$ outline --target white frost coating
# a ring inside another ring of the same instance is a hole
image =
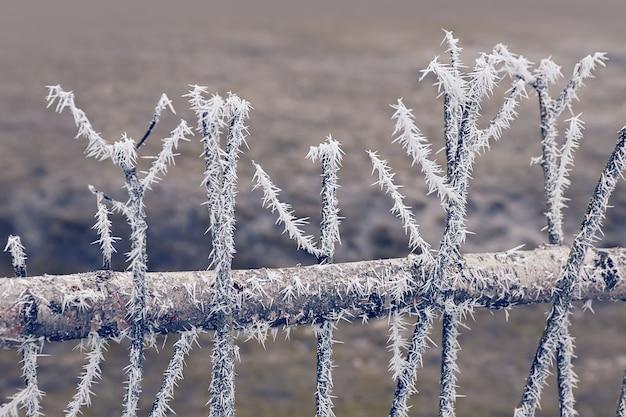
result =
[[[498,55],[504,62],[504,69],[510,78],[519,78],[528,84],[530,84],[535,81],[535,76],[531,74],[529,67],[534,64],[522,55],[518,55],[511,53],[506,45],[499,43],[494,48],[494,53]]]
[[[574,152],[578,147],[583,135],[582,131],[584,124],[579,114],[567,120],[569,123],[565,133],[565,142],[560,150],[558,154],[558,165],[555,178],[555,187],[554,191],[550,196],[550,202],[555,210],[555,215],[552,220],[558,230],[562,230],[563,218],[563,209],[566,208],[566,202],[568,199],[564,197],[564,191],[570,184],[569,173],[574,163]]]
[[[508,129],[512,121],[517,115],[516,107],[519,103],[521,98],[527,98],[525,87],[525,82],[522,80],[518,80],[509,91],[504,103],[500,108],[496,116],[492,119],[487,127],[481,130],[478,130],[475,143],[472,146],[472,152],[474,156],[481,151],[490,147],[489,140],[492,138],[497,141],[501,138],[503,130]]]
[[[169,405],[169,401],[174,398],[174,390],[178,381],[183,379],[184,358],[188,356],[194,343],[197,343],[199,333],[196,328],[180,333],[180,339],[174,345],[174,352],[166,370],[165,371],[161,387],[152,406],[149,417],[164,417],[170,412],[176,414]]]
[[[25,408],[26,417],[35,417],[42,416],[40,401],[44,394],[39,388],[37,380],[37,359],[41,351],[43,344],[43,340],[30,340],[23,341],[19,348],[22,356],[22,373],[25,383],[25,387],[12,396],[8,402],[3,404],[0,408],[0,417],[20,417],[19,410]]]
[[[185,120],[181,120],[178,126],[171,132],[170,137],[163,139],[163,145],[161,150],[153,162],[150,169],[142,180],[144,187],[150,188],[151,184],[158,182],[160,180],[159,175],[165,175],[167,172],[168,166],[175,164],[174,157],[178,155],[173,151],[178,148],[178,146],[180,141],[190,141],[187,137],[189,135],[194,135]]]
[[[409,237],[409,247],[413,250],[420,249],[424,255],[433,258],[430,253],[431,247],[429,243],[422,238],[419,230],[419,226],[415,220],[415,217],[409,206],[404,204],[404,198],[406,197],[399,192],[401,186],[394,184],[393,179],[396,173],[392,173],[385,161],[380,159],[374,151],[368,151],[373,167],[372,174],[378,171],[378,180],[376,184],[380,185],[381,189],[390,195],[394,203],[391,212],[397,215],[402,221],[405,232]]]
[[[555,290],[555,300],[533,360],[519,406],[514,415],[532,417],[538,405],[542,389],[549,372],[555,352],[564,358],[559,363],[560,368],[568,372],[571,366],[568,362],[573,348],[565,338],[569,338],[569,318],[571,302],[580,279],[580,275],[586,253],[593,243],[600,228],[608,206],[608,201],[616,186],[618,178],[623,175],[626,164],[626,127],[619,131],[619,139],[605,167],[597,184],[589,204],[579,232],[576,236],[567,263],[563,268],[558,280]],[[564,389],[562,393],[566,398],[574,382],[572,378],[564,383]]]
[[[322,167],[322,188],[321,192],[322,198],[322,203],[320,229],[320,240],[319,257],[322,263],[331,263],[335,252],[335,243],[340,243],[340,234],[339,227],[340,223],[339,210],[339,205],[337,197],[338,186],[338,172],[341,166],[343,152],[338,141],[332,139],[331,135],[328,135],[327,141],[317,146],[311,147],[307,157],[313,161],[320,160]]]
[[[64,294],[62,305],[62,312],[66,312],[67,310],[72,308],[77,309],[80,311],[84,311],[88,310],[91,306],[90,301],[94,302],[105,299],[105,295],[101,292],[96,291],[92,289],[81,289]]]
[[[55,111],[60,114],[66,107],[70,109],[74,118],[74,122],[78,128],[77,138],[82,136],[88,139],[88,145],[86,151],[88,157],[93,157],[99,160],[104,160],[111,156],[113,150],[112,146],[97,133],[83,111],[75,106],[74,95],[72,91],[66,92],[58,85],[47,87],[49,91],[47,98],[48,103],[47,108],[56,103]]]
[[[165,93],[163,93],[160,99],[155,108],[154,116],[154,122],[158,122],[162,112],[167,108],[169,108],[172,113],[176,115],[176,112],[172,104],[172,102]]]
[[[284,232],[288,233],[289,238],[295,240],[299,249],[301,248],[314,255],[317,256],[319,251],[315,246],[313,242],[313,236],[305,234],[301,227],[308,223],[308,218],[297,218],[293,215],[294,211],[290,205],[279,200],[279,193],[282,190],[273,184],[268,174],[264,171],[260,165],[252,161],[256,169],[253,180],[257,183],[253,189],[260,188],[264,191],[263,206],[269,208],[272,213],[276,212],[278,216],[275,223],[284,225]]]
[[[553,84],[562,77],[561,67],[549,58],[541,59],[539,66],[535,72],[537,77],[539,77],[545,80],[547,84]]]
[[[99,244],[100,246],[103,257],[103,269],[110,269],[112,254],[117,251],[114,246],[115,241],[120,240],[120,237],[113,237],[111,231],[112,223],[109,218],[112,213],[104,203],[104,194],[91,185],[87,186],[91,192],[97,196],[97,211],[94,217],[96,218],[96,224],[92,228],[98,233],[99,239],[91,243],[94,244]]]
[[[26,259],[27,259],[24,246],[22,245],[20,237],[16,235],[9,235],[6,246],[5,245],[4,252],[10,252],[12,258],[12,262],[16,275],[16,276],[23,277],[26,275]]]
[[[462,103],[466,101],[466,93],[467,83],[463,78],[458,76],[457,70],[448,65],[440,63],[437,56],[429,64],[427,68],[422,71],[421,82],[428,74],[434,74],[438,81],[433,85],[437,86],[439,91],[443,91],[450,96],[454,98],[457,102]]]
[[[389,316],[389,326],[388,349],[392,354],[389,364],[388,370],[392,373],[392,379],[395,381],[400,377],[404,363],[404,356],[410,342],[405,338],[404,334],[407,330],[407,324],[405,319],[406,315],[399,311],[394,311]]]
[[[80,381],[77,387],[77,391],[68,405],[65,411],[65,417],[77,417],[80,412],[80,408],[85,404],[88,408],[91,404],[92,386],[97,380],[101,379],[101,371],[100,364],[104,359],[103,352],[106,350],[107,344],[106,340],[102,338],[95,332],[91,332],[88,337],[88,342],[91,349],[87,355],[88,363],[83,366],[83,371],[80,377]],[[82,347],[82,339],[81,341],[81,349]]]
[[[412,159],[412,163],[419,165],[424,176],[429,189],[429,193],[436,192],[440,199],[443,201],[456,198],[456,193],[448,186],[446,178],[441,167],[429,158],[431,151],[431,146],[415,125],[412,110],[407,108],[403,103],[402,99],[398,99],[397,104],[390,106],[396,111],[392,117],[396,122],[393,135],[398,135],[392,142],[399,142]]]
[[[121,167],[134,167],[137,157],[137,153],[135,145],[135,142],[132,138],[128,137],[126,133],[123,133],[121,139],[113,144],[113,147],[111,157],[112,162]]]

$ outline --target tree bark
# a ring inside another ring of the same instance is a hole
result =
[[[410,291],[404,294],[402,308],[413,309],[422,300],[429,277],[420,257],[411,255],[405,258],[274,269],[240,270],[232,271],[237,301],[234,317],[234,330],[305,324],[341,318],[360,320],[384,316],[395,307],[393,292],[403,279],[411,279]],[[0,278],[0,346],[8,346],[28,338],[45,338],[54,342],[84,338],[93,330],[105,337],[117,337],[129,327],[128,307],[132,284],[131,274],[127,272],[95,271],[70,275],[21,278]],[[463,255],[462,279],[449,291],[457,302],[472,301],[475,306],[496,309],[517,305],[552,302],[556,282],[569,254],[569,248],[561,246],[546,246],[532,251],[470,254]],[[195,327],[215,331],[215,318],[211,313],[216,303],[213,287],[215,276],[214,271],[148,272],[146,279],[146,323],[157,333],[171,333]],[[626,249],[591,249],[586,257],[576,290],[575,300],[626,300]]]

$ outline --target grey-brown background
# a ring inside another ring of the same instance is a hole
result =
[[[441,147],[442,109],[431,77],[418,84],[419,73],[435,55],[445,55],[442,28],[453,30],[465,50],[464,61],[471,66],[477,53],[501,42],[536,62],[551,55],[569,77],[574,63],[590,52],[605,51],[611,59],[581,91],[573,112],[582,112],[587,128],[573,171],[565,228],[570,243],[596,180],[626,118],[626,51],[623,18],[626,6],[622,0],[582,1],[369,1],[168,1],[107,2],[63,0],[52,2],[2,2],[0,26],[0,239],[18,233],[28,250],[30,274],[75,272],[98,268],[99,256],[92,230],[95,199],[85,188],[89,183],[123,200],[122,177],[114,165],[83,158],[84,142],[72,140],[76,132],[71,117],[45,108],[46,85],[59,84],[75,92],[77,105],[86,111],[96,129],[113,142],[124,132],[137,139],[142,136],[162,91],[171,97],[179,114],[164,117],[145,151],[153,153],[181,116],[195,123],[183,97],[190,84],[200,84],[222,94],[232,90],[252,103],[248,151],[241,157],[236,267],[284,266],[314,261],[298,252],[274,224],[274,217],[261,208],[259,191],[251,192],[251,158],[263,165],[300,216],[319,217],[319,167],[303,159],[310,148],[332,133],[346,151],[339,202],[345,219],[337,262],[404,255],[408,252],[400,223],[387,212],[392,203],[374,186],[365,149],[379,150],[396,170],[428,240],[435,245],[440,237],[443,214],[437,201],[425,195],[421,177],[390,138],[393,128],[390,105],[400,97],[415,111],[417,124],[437,148]],[[532,91],[520,107],[520,116],[491,151],[478,159],[470,191],[468,251],[504,250],[523,244],[530,249],[545,241],[541,171],[528,162],[540,153],[536,97]],[[465,414],[495,415],[514,408],[542,323],[542,309],[515,311],[507,327],[502,316],[482,315],[463,338],[462,367],[459,411]],[[207,223],[203,202],[201,148],[196,140],[183,146],[175,167],[148,195],[150,269],[156,270],[205,269],[210,246],[204,233]],[[239,414],[312,415],[313,339],[302,329],[292,343],[269,344],[266,353],[245,342],[243,363],[238,367]],[[575,314],[574,331],[579,332],[580,414],[595,415],[612,411],[625,361],[624,305],[600,305],[596,316]],[[359,326],[348,326],[338,335],[347,348],[338,347],[337,414],[350,415],[382,414],[390,401],[392,386],[386,373],[385,329],[377,325],[366,331]],[[42,382],[56,411],[70,398],[80,364],[80,355],[67,353],[42,360]],[[188,387],[179,391],[176,409],[184,415],[205,415],[209,341],[193,355]],[[109,364],[108,384],[104,382],[91,415],[114,415],[118,409],[124,348],[115,346]],[[626,187],[619,185],[605,224],[603,246],[625,246]],[[431,349],[415,407],[428,415],[436,404],[437,349]],[[19,370],[12,368],[0,389],[0,397],[10,395],[19,383]],[[487,121],[501,101],[501,90],[483,110]],[[3,253],[0,276],[11,275],[10,258]],[[145,391],[149,392],[163,365],[156,365]],[[121,218],[116,218],[118,236],[127,235]],[[18,357],[3,354],[2,369]],[[123,269],[123,244],[114,266]],[[546,413],[554,410],[554,401],[544,407]]]

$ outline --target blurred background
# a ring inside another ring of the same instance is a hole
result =
[[[262,164],[298,215],[311,217],[310,233],[316,234],[320,203],[319,167],[304,159],[309,147],[323,142],[329,133],[341,143],[346,154],[341,172],[342,243],[337,252],[336,262],[404,256],[409,252],[401,224],[389,211],[393,203],[373,184],[366,149],[378,150],[394,169],[427,239],[437,247],[445,215],[436,198],[427,195],[420,173],[392,141],[391,105],[401,96],[416,116],[416,123],[437,149],[442,148],[442,103],[430,77],[419,83],[420,73],[437,54],[446,60],[442,29],[452,30],[464,49],[463,60],[470,68],[478,54],[501,42],[536,63],[548,56],[561,65],[565,78],[551,89],[554,97],[563,88],[576,62],[593,51],[607,52],[610,59],[580,91],[572,112],[582,113],[586,132],[576,157],[565,220],[566,244],[572,241],[596,181],[626,119],[626,50],[623,18],[626,6],[622,0],[489,1],[318,1],[288,0],[205,2],[59,0],[54,2],[2,2],[0,27],[0,240],[17,233],[27,249],[29,275],[70,273],[97,269],[101,262],[94,231],[95,197],[86,189],[89,183],[115,198],[125,200],[121,171],[110,163],[84,158],[85,140],[74,141],[76,130],[69,112],[59,115],[46,108],[46,84],[74,91],[77,103],[104,138],[114,142],[125,132],[137,140],[144,134],[161,93],[169,95],[178,113],[164,115],[142,152],[152,156],[181,117],[196,125],[184,97],[192,83],[224,95],[231,90],[252,103],[248,148],[240,160],[236,268],[276,267],[316,261],[296,249],[260,203],[261,192],[252,190],[252,160]],[[478,159],[470,187],[467,252],[499,251],[525,244],[527,250],[546,242],[541,169],[529,160],[541,153],[537,97],[531,89],[519,108],[519,117],[498,143]],[[501,313],[480,312],[462,337],[460,414],[489,416],[513,412],[544,322],[545,305],[514,310],[508,324]],[[210,249],[202,178],[199,137],[181,147],[181,154],[165,179],[147,194],[149,268],[153,270],[205,270]],[[266,350],[243,340],[238,383],[238,415],[313,415],[314,339],[309,329],[300,329],[290,342],[269,343]],[[595,314],[575,312],[574,333],[578,335],[579,409],[581,415],[613,414],[626,357],[624,351],[626,321],[624,304],[598,304]],[[337,346],[337,414],[361,416],[386,414],[394,388],[388,374],[385,321],[369,326],[343,325],[337,337],[346,344]],[[48,415],[57,415],[71,397],[83,359],[68,346],[52,344],[46,351],[55,355],[41,360],[43,388],[47,391]],[[175,411],[193,417],[207,413],[210,339],[190,357],[190,373],[176,396]],[[85,415],[117,415],[121,406],[121,385],[126,348],[114,344],[93,406]],[[436,415],[438,350],[430,348],[413,408],[423,415]],[[602,246],[626,245],[626,185],[619,184],[605,222]],[[1,352],[0,375],[0,398],[10,396],[22,382],[15,352]],[[161,353],[150,352],[145,408],[158,385],[172,337]],[[115,234],[122,237],[113,268],[123,270],[128,230],[121,217],[114,217]],[[483,106],[484,124],[496,113],[509,81]],[[0,253],[0,276],[12,276],[10,257]],[[554,394],[545,394],[544,415],[555,412]]]

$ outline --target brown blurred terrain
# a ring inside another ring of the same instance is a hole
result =
[[[346,150],[341,176],[342,244],[337,251],[337,262],[407,255],[401,223],[388,212],[392,202],[373,186],[366,150],[375,149],[392,164],[429,242],[437,246],[444,214],[436,200],[426,195],[419,171],[408,162],[399,146],[391,144],[391,107],[400,96],[414,111],[416,122],[438,150],[442,145],[442,104],[430,77],[418,84],[419,73],[435,55],[445,55],[442,28],[454,31],[464,49],[464,62],[470,67],[478,53],[500,42],[536,63],[550,55],[569,77],[575,63],[590,52],[607,51],[610,60],[580,92],[572,112],[582,112],[587,125],[567,194],[571,200],[565,218],[566,243],[571,243],[596,180],[626,119],[626,53],[623,0],[498,1],[315,1],[292,0],[205,2],[59,0],[54,2],[3,2],[0,22],[0,239],[18,233],[27,249],[30,275],[78,272],[99,268],[99,255],[92,229],[95,199],[87,190],[87,183],[123,200],[122,175],[112,164],[83,158],[84,141],[76,141],[72,117],[45,108],[46,85],[58,84],[75,92],[77,105],[85,111],[96,129],[112,142],[124,132],[140,139],[162,92],[172,99],[178,114],[164,116],[144,151],[152,155],[180,117],[195,123],[184,98],[190,84],[201,84],[220,95],[232,90],[252,103],[249,148],[241,159],[236,264],[238,268],[285,266],[315,261],[298,252],[274,224],[274,217],[261,207],[259,191],[252,192],[252,159],[262,164],[300,216],[310,216],[314,225],[319,215],[319,167],[303,159],[309,148],[331,134]],[[537,100],[531,90],[510,130],[477,163],[470,191],[468,252],[506,250],[525,243],[527,250],[546,242],[541,168],[529,165],[530,158],[540,154]],[[507,325],[502,315],[479,312],[462,340],[460,414],[489,416],[512,413],[543,324],[543,307],[514,310]],[[147,195],[150,268],[154,270],[205,269],[210,246],[204,231],[208,223],[203,203],[201,148],[197,140],[183,145],[171,173]],[[251,342],[243,343],[238,382],[239,415],[312,415],[315,339],[303,328],[287,343],[268,343],[266,352]],[[576,312],[573,331],[578,335],[579,409],[581,416],[613,413],[623,367],[626,323],[624,305],[598,305],[595,314]],[[354,416],[386,414],[394,386],[386,373],[385,322],[370,326],[343,326],[337,337],[346,343],[337,347],[337,414]],[[70,398],[82,358],[60,344],[49,349],[66,352],[42,359],[42,381],[51,410],[61,410]],[[175,408],[180,416],[206,415],[210,341],[203,348],[192,353],[188,376],[178,393]],[[89,415],[114,415],[121,406],[121,372],[127,354],[122,346],[112,346],[105,376]],[[626,246],[626,185],[621,184],[613,197],[600,246]],[[437,349],[430,349],[414,407],[425,415],[435,414],[437,391]],[[20,383],[16,354],[2,351],[0,375],[9,375],[0,384],[0,397],[11,395]],[[504,87],[483,108],[485,124],[501,104]],[[156,389],[163,365],[155,365],[147,377],[146,397]],[[10,257],[2,253],[0,276],[11,275]],[[546,393],[543,414],[554,414],[554,395]],[[128,234],[121,218],[116,218],[118,237]],[[124,269],[123,245],[113,267]],[[565,84],[564,80],[551,91],[555,96]],[[158,360],[166,362],[167,347]]]

